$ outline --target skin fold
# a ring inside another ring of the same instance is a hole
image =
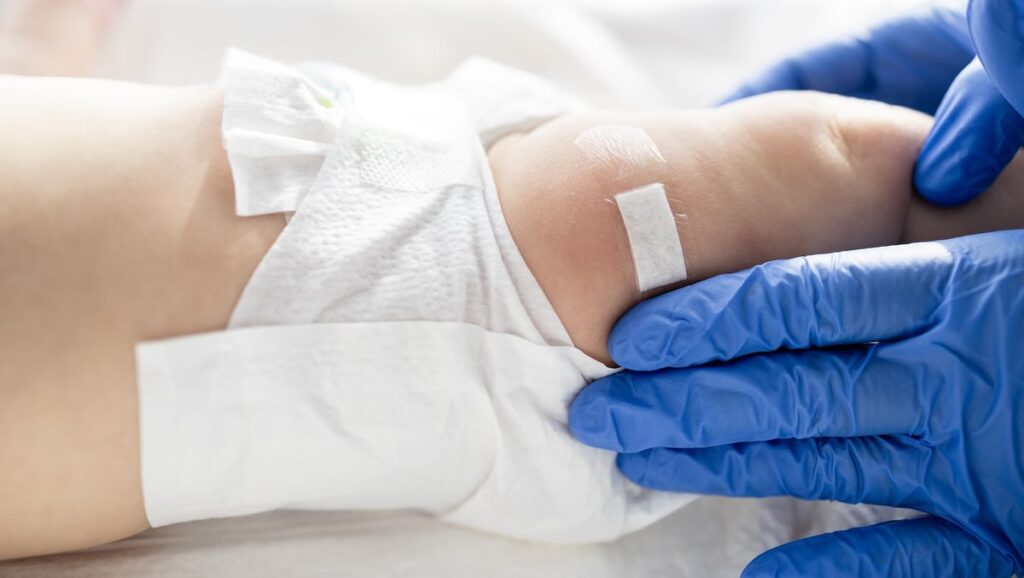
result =
[[[0,134],[17,135],[0,143],[0,432],[0,559],[72,550],[127,537],[146,528],[140,481],[134,345],[142,341],[223,329],[246,282],[285,224],[279,215],[241,219],[234,214],[232,180],[219,135],[222,95],[213,87],[170,89],[102,81],[0,77]],[[610,196],[648,182],[664,182],[675,211],[692,281],[777,258],[1021,226],[1023,220],[1011,192],[1021,192],[1021,163],[1015,163],[994,190],[966,208],[944,211],[925,207],[911,196],[910,170],[930,119],[899,109],[819,94],[774,94],[719,109],[684,112],[602,112],[556,119],[530,133],[508,137],[490,149],[490,162],[510,228],[526,260],[577,344],[594,357],[608,362],[604,342],[615,319],[640,298],[622,223]],[[627,175],[587,161],[572,142],[584,128],[609,123],[641,126],[656,142],[666,162]]]

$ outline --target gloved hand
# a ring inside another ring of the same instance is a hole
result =
[[[933,202],[945,205],[962,204],[987,189],[1024,143],[1024,0],[971,0],[966,14],[947,8],[935,8],[882,24],[858,37],[831,43],[782,61],[726,98],[726,102],[775,90],[814,90],[883,101],[937,115],[935,125],[926,141],[913,174],[919,194]]]
[[[644,486],[662,490],[754,497],[783,495],[913,508],[934,516],[816,537],[782,546],[759,557],[745,570],[744,577],[1006,576],[1024,571],[1024,229],[925,243],[773,262],[736,274],[721,276],[641,303],[619,321],[610,338],[611,357],[629,371],[595,382],[579,394],[570,411],[570,428],[583,443],[623,453],[617,461],[624,475]]]

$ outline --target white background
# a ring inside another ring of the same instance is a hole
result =
[[[395,81],[422,81],[438,79],[469,54],[478,54],[546,76],[592,100],[607,104],[669,107],[707,103],[730,88],[739,77],[749,74],[788,51],[851,31],[868,22],[905,10],[918,2],[898,0],[424,0],[133,0],[110,56],[106,73],[119,77],[165,83],[207,82],[216,76],[223,48],[232,45],[281,60],[328,59]]]

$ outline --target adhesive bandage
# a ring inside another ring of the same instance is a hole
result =
[[[655,183],[615,195],[615,199],[625,226],[636,273],[638,288],[642,292],[672,284],[687,279],[686,264],[674,217],[663,184]]]
[[[625,225],[632,255],[639,291],[644,292],[686,279],[687,275],[684,257],[673,214],[663,184],[655,183],[617,194],[615,199]],[[588,160],[598,165],[614,169],[619,180],[634,180],[639,176],[651,177],[651,168],[665,165],[666,161],[657,145],[647,132],[641,128],[622,124],[606,124],[589,128],[580,133],[574,141],[575,145]]]

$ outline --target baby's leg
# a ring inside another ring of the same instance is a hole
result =
[[[0,517],[0,559],[74,549],[122,538],[146,528],[139,477],[139,448],[134,345],[141,341],[224,328],[244,284],[283,226],[282,217],[236,218],[231,180],[220,137],[221,95],[213,88],[167,89],[99,81],[0,77],[0,214]]]
[[[972,205],[955,211],[933,208],[913,197],[910,173],[932,119],[900,107],[813,93],[775,93],[712,110],[647,113],[608,112],[561,118],[526,134],[506,138],[491,148],[490,158],[506,218],[520,250],[578,346],[596,358],[608,361],[605,343],[613,323],[634,303],[675,286],[640,294],[623,220],[613,196],[655,181],[664,184],[685,255],[688,283],[770,260],[1024,226],[1024,212],[1018,199],[1024,192],[1024,163],[1016,162],[990,192]],[[607,138],[623,127],[643,130],[652,139],[658,154],[630,154],[636,137],[610,143],[594,154],[595,143],[583,133],[598,128]]]

